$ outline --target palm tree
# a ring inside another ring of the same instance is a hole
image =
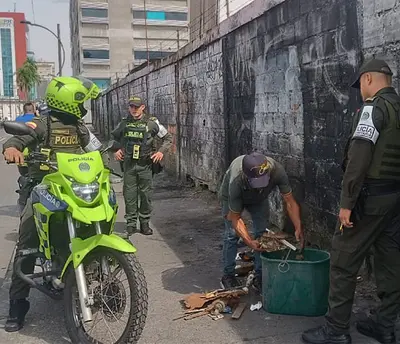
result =
[[[38,73],[37,66],[34,60],[30,58],[27,58],[23,65],[17,70],[17,82],[18,86],[25,94],[26,98],[28,98],[31,90],[40,82],[40,77]]]

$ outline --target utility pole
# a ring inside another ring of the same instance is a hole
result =
[[[148,39],[147,22],[147,17],[146,4],[146,0],[143,0],[143,3],[145,15],[145,35],[146,43],[147,59],[147,64],[149,67],[149,54]]]
[[[61,44],[62,44],[61,41],[60,24],[57,24],[57,28],[58,48],[58,56],[59,72],[59,76],[62,76],[62,66],[61,49],[62,51]]]
[[[230,16],[229,5],[230,0],[226,0],[226,7],[227,17],[229,17]]]

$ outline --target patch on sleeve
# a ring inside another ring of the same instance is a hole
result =
[[[354,133],[352,138],[359,139],[363,139],[368,140],[375,144],[379,136],[379,132],[376,128],[374,124],[372,115],[374,107],[375,106],[369,105],[363,107],[361,116]]]
[[[35,129],[37,128],[37,124],[33,122],[26,122],[25,124],[30,127],[30,128]]]
[[[93,133],[88,129],[89,134],[90,136],[90,140],[87,146],[84,148],[85,152],[90,152],[95,151],[100,149],[102,145],[101,143]]]
[[[159,124],[158,123],[159,127],[159,131],[157,135],[159,138],[163,138],[168,132],[166,128],[163,125]]]
[[[161,124],[160,123],[158,119],[154,117],[152,119],[157,125],[159,129],[157,135],[159,138],[163,138],[168,132],[166,128]]]

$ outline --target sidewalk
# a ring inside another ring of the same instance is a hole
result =
[[[208,317],[203,317],[187,321],[183,320],[173,321],[183,311],[179,302],[188,293],[212,290],[218,288],[221,269],[223,223],[220,214],[220,209],[213,194],[208,192],[176,185],[175,182],[162,175],[156,177],[154,197],[154,214],[152,221],[156,233],[149,238],[136,233],[131,239],[138,249],[138,257],[144,269],[149,289],[149,311],[145,329],[139,344],[174,344],[183,343],[206,344],[301,344],[300,335],[303,330],[320,325],[324,318],[308,318],[270,315],[262,310],[252,312],[247,308],[240,319],[232,321],[228,315],[225,319],[215,321]],[[32,308],[27,317],[26,327],[19,334],[8,334],[0,329],[0,343],[55,344],[69,343],[64,326],[62,303],[54,302],[34,290],[31,295]],[[0,323],[4,325],[6,314],[8,281],[0,290]],[[121,192],[122,184],[115,185],[120,206],[116,230],[121,231],[124,226],[123,212],[124,206]],[[372,344],[376,342],[353,332],[353,344]]]

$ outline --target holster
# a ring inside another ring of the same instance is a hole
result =
[[[152,172],[153,176],[154,174],[158,174],[163,170],[163,166],[158,162],[156,163],[152,163]]]

